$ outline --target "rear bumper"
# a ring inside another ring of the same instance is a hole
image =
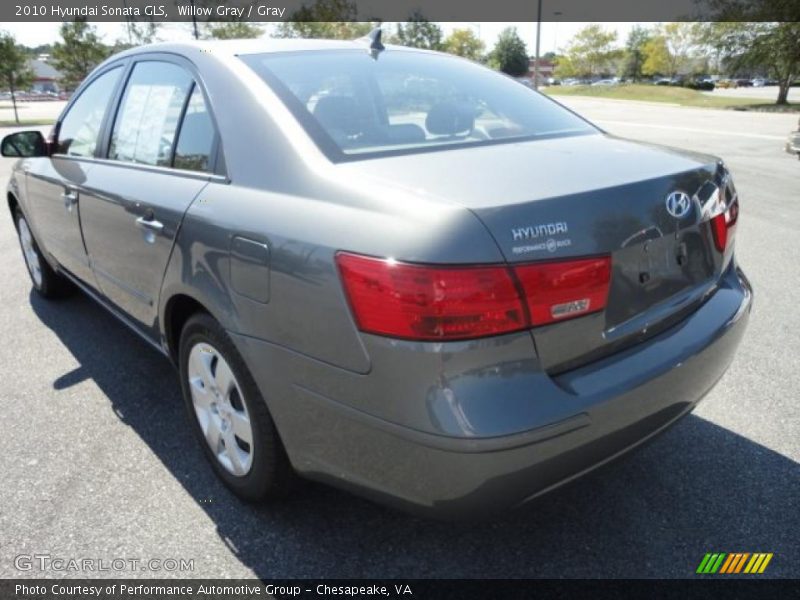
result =
[[[740,270],[731,267],[716,293],[697,311],[681,323],[642,344],[582,368],[552,378],[540,373],[542,386],[551,386],[541,393],[542,408],[532,412],[541,421],[509,435],[439,435],[390,422],[331,398],[335,390],[323,394],[296,383],[283,390],[291,399],[268,401],[295,468],[309,478],[326,481],[389,504],[439,518],[459,518],[477,516],[515,507],[610,460],[650,438],[692,410],[728,368],[747,325],[752,296],[749,284]],[[254,342],[239,344],[248,362],[266,358]],[[530,403],[539,403],[539,389],[525,389]],[[529,387],[531,379],[521,380]]]

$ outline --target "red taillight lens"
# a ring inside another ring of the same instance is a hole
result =
[[[713,217],[710,221],[714,239],[715,245],[718,251],[724,252],[731,241],[735,232],[735,228],[738,218],[739,205],[736,199],[728,208],[725,212]]]
[[[421,340],[453,340],[495,335],[523,329],[527,326],[524,310],[509,270],[503,266],[480,267],[448,267],[415,265],[340,252],[336,258],[356,322],[362,331],[394,337]]]
[[[497,266],[456,267],[418,265],[340,252],[336,257],[346,293],[359,329],[364,332],[406,339],[439,341],[475,338],[512,332],[601,310],[606,306],[611,272],[611,258],[607,257],[532,264],[513,267]]]
[[[611,272],[611,257],[603,257],[527,265],[514,268],[524,292],[533,326],[545,324],[602,310],[606,306]]]

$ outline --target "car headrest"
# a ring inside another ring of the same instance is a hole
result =
[[[317,101],[313,111],[313,115],[328,132],[340,132],[347,136],[351,136],[361,132],[358,106],[353,98],[346,96],[325,96]]]
[[[448,101],[436,104],[431,108],[427,114],[425,124],[426,128],[431,134],[440,135],[453,135],[470,132],[474,128],[475,114],[474,110],[469,104]]]

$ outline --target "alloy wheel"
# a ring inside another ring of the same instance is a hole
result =
[[[19,224],[19,234],[26,264],[33,280],[37,288],[41,288],[43,279],[40,260],[38,252],[35,247],[32,235],[25,219],[20,217]]]
[[[253,430],[249,413],[243,399],[241,388],[232,370],[220,352],[208,343],[202,342],[194,345],[191,349],[188,360],[188,380],[195,414],[207,443],[218,462],[229,472],[238,477],[245,476],[250,471],[253,461]]]

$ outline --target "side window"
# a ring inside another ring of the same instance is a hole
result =
[[[57,153],[71,156],[90,157],[94,155],[97,145],[98,137],[107,106],[122,72],[122,67],[117,67],[96,78],[80,95],[71,107],[62,121],[59,131]]]
[[[201,90],[196,85],[190,98],[180,130],[173,164],[175,168],[198,171],[208,171],[210,167],[215,134],[214,127]]]
[[[108,157],[112,159],[159,166],[170,166],[173,146],[181,114],[193,82],[191,75],[180,67],[171,63],[154,61],[147,61],[136,64],[127,84],[113,129]]]

